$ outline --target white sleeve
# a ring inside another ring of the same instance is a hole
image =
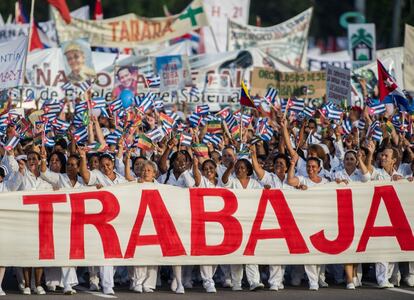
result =
[[[195,182],[194,178],[189,171],[185,171],[182,175],[184,179],[184,186],[182,187],[193,187],[195,186]]]
[[[47,170],[43,173],[41,171],[41,178],[47,182],[55,186],[57,186],[59,182],[59,174],[51,171],[49,169],[45,169]]]
[[[342,140],[341,139],[338,141],[334,140],[333,142],[335,150],[335,155],[341,162],[343,161],[345,152],[344,149]]]
[[[118,157],[116,157],[115,160],[115,168],[118,173],[123,176],[125,176],[125,166],[123,160]]]
[[[258,181],[263,185],[267,185],[272,186],[272,178],[271,174],[267,171],[265,171],[264,176]]]
[[[10,191],[17,191],[21,185],[23,181],[23,175],[18,171],[12,173],[7,180],[7,187],[9,190]]]
[[[1,163],[3,165],[6,167],[9,173],[17,172],[19,168],[18,164],[14,156],[10,156],[6,154],[7,155],[4,155],[2,160]]]
[[[362,171],[361,174],[361,181],[365,183],[366,182],[368,182],[371,178],[371,174],[370,176],[369,170],[366,174],[362,174]]]
[[[93,170],[88,172],[90,172],[90,178],[88,183],[87,184],[87,185],[92,186],[98,184],[99,182],[98,178],[99,176],[100,171],[98,170]]]

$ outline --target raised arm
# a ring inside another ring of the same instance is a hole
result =
[[[373,170],[372,161],[375,150],[375,143],[372,141],[370,141],[367,147],[368,151],[368,154],[366,158],[366,167],[371,174],[372,174]]]
[[[299,158],[298,154],[295,151],[291,159],[290,166],[288,170],[288,174],[287,181],[288,184],[295,187],[299,186],[300,182],[298,177],[296,176],[295,175],[295,167]]]
[[[291,142],[287,127],[287,120],[284,118],[282,118],[281,123],[282,134],[285,144],[290,156],[293,156],[296,152],[293,147]]]
[[[251,157],[252,161],[252,165],[255,173],[256,173],[258,179],[260,180],[264,177],[265,173],[265,172],[258,162],[257,157],[256,149],[255,145],[251,145],[250,148]]]
[[[193,160],[193,164],[192,169],[193,167],[193,173],[195,182],[195,186],[198,187],[200,186],[201,180],[201,173],[199,169],[199,162],[197,158],[194,158]]]
[[[161,157],[159,161],[159,169],[161,174],[165,174],[167,172],[168,168],[167,162],[168,160],[169,155],[174,147],[177,145],[177,140],[174,138],[173,138],[168,141],[167,146]]]
[[[87,162],[86,153],[84,149],[79,147],[78,150],[80,158],[80,168],[79,172],[83,180],[86,184],[89,184],[90,178],[90,172],[87,167]]]
[[[96,116],[92,116],[92,121],[95,128],[96,136],[96,137],[98,141],[101,146],[101,148],[105,148],[107,145],[101,128],[97,117]]]
[[[124,174],[125,178],[129,181],[136,181],[136,180],[131,174],[131,162],[130,158],[131,154],[130,150],[127,150],[125,154],[124,165],[125,170]]]

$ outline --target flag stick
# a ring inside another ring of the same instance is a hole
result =
[[[244,106],[241,106],[240,115],[240,149],[241,151],[243,140],[242,141],[243,134],[242,136],[243,130],[243,120]]]
[[[212,35],[213,39],[217,52],[220,52],[217,41],[215,36],[214,31],[213,31],[211,26],[208,26],[208,28],[209,28]]]

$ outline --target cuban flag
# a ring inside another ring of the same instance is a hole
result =
[[[268,103],[275,104],[276,98],[278,94],[278,90],[272,87],[268,89],[264,98]]]
[[[308,106],[306,106],[303,110],[302,112],[304,116],[308,118],[312,118],[314,115],[316,111],[316,108],[312,108]]]
[[[195,113],[196,113],[200,115],[207,115],[209,112],[209,105],[207,104],[202,104],[204,105],[200,105],[196,106]]]
[[[189,116],[189,120],[188,118],[191,127],[197,127],[201,125],[202,126],[206,125],[205,124],[205,122],[203,122],[203,117],[200,115],[194,112]]]
[[[84,93],[89,90],[92,86],[92,82],[90,80],[86,80],[82,82],[79,85],[79,89],[80,89],[82,93]]]
[[[85,126],[81,126],[83,127],[80,127],[74,131],[73,136],[77,144],[78,143],[82,143],[87,141],[88,135],[87,128]]]
[[[116,145],[118,142],[119,137],[114,133],[111,133],[106,136],[105,140],[108,145]]]
[[[59,114],[61,112],[62,108],[60,104],[59,103],[55,103],[53,104],[47,104],[43,105],[42,110],[43,110],[45,114]]]
[[[151,139],[152,142],[155,143],[156,143],[162,140],[164,136],[164,134],[160,128],[156,128],[146,133],[146,136]]]
[[[87,103],[85,102],[81,102],[83,103],[79,103],[75,105],[75,115],[78,115],[86,111],[87,111]]]
[[[144,97],[140,103],[138,107],[139,111],[144,112],[145,112],[153,106],[153,102],[156,97],[156,95],[151,92],[148,92]]]
[[[51,122],[57,118],[57,115],[54,113],[45,113],[47,114],[43,114],[41,117],[42,122],[46,123],[46,124],[50,122]]]
[[[292,111],[297,112],[299,113],[303,111],[305,104],[305,103],[304,99],[290,98],[287,103],[287,109]]]
[[[227,107],[223,109],[216,113],[216,116],[219,116],[224,119],[225,118],[230,114],[231,114],[230,109],[230,107]]]
[[[161,80],[159,75],[152,74],[146,77],[146,79],[147,83],[150,88],[156,88],[160,86],[160,84]]]
[[[349,135],[350,133],[351,135],[352,129],[352,122],[348,119],[344,120],[343,119],[342,128],[345,134]]]
[[[260,128],[259,134],[261,139],[267,142],[268,142],[272,139],[274,132],[273,128],[269,125],[268,126],[267,121],[261,129]]]
[[[110,103],[108,107],[109,107],[110,111],[115,112],[120,110],[124,107],[122,105],[122,101],[121,99],[117,99],[111,102]]]
[[[229,115],[225,117],[224,121],[226,122],[227,126],[228,127],[230,131],[236,126],[237,126],[237,121],[233,114],[230,113]]]
[[[46,147],[54,147],[55,145],[55,141],[54,137],[50,138],[46,136],[44,138],[46,139],[43,141]]]
[[[91,99],[91,108],[94,109],[105,109],[106,105],[106,101],[105,98],[101,97],[95,97]]]
[[[193,86],[190,91],[189,94],[194,97],[198,96],[200,93],[200,91],[197,87]]]
[[[221,137],[219,135],[215,135],[207,133],[203,138],[202,142],[203,144],[207,144],[209,142],[213,144],[213,145],[217,147],[220,143],[221,141]]]
[[[164,107],[163,100],[159,98],[156,98],[154,101],[154,108],[159,111],[163,109]]]
[[[20,140],[21,139],[17,136],[13,136],[11,139],[10,138],[6,144],[5,143],[4,149],[8,151],[10,151],[14,149],[18,144]]]
[[[75,86],[69,81],[65,83],[61,86],[61,88],[63,91],[70,90],[74,90],[75,88]]]
[[[322,112],[323,116],[329,119],[336,120],[340,120],[343,113],[343,111],[336,106],[336,105],[331,102],[328,102],[321,110],[321,114]]]
[[[366,123],[364,119],[360,119],[359,121],[358,119],[358,123],[357,127],[360,131],[361,130],[365,129]]]
[[[64,131],[68,130],[70,126],[70,123],[63,120],[56,118],[58,119],[56,119],[52,121],[52,125],[55,129],[59,130]]]
[[[186,132],[182,132],[180,135],[180,144],[184,146],[190,147],[192,142],[192,136],[191,134]]]
[[[368,107],[368,113],[371,115],[377,115],[382,114],[386,112],[386,108],[384,104],[382,103],[378,103],[380,104],[373,104]]]

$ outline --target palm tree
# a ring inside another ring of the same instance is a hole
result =
[[[365,29],[361,28],[357,30],[357,33],[353,34],[351,37],[352,44],[355,45],[361,42],[363,42],[369,45],[372,45],[373,41],[373,38],[371,34],[366,32]]]

